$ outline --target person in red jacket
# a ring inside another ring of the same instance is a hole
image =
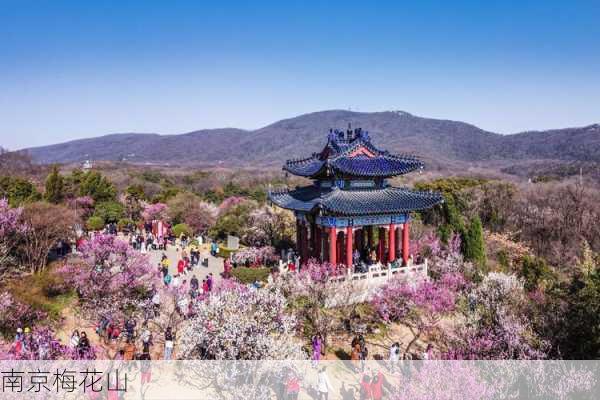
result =
[[[363,400],[371,400],[372,398],[372,388],[371,377],[367,374],[363,374],[362,378],[360,382],[360,399]]]
[[[181,275],[184,273],[185,267],[185,263],[183,259],[181,259],[178,261],[177,268],[178,274]]]
[[[297,376],[292,372],[290,372],[287,380],[285,389],[286,395],[286,399],[293,400],[299,399],[298,398],[300,390],[300,382]]]
[[[371,383],[371,395],[373,400],[381,400],[383,397],[383,391],[384,377],[380,370],[374,377],[372,382]]]

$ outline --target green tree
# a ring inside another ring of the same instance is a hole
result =
[[[98,231],[99,230],[103,229],[105,225],[105,222],[101,217],[97,216],[91,216],[86,222],[86,226],[88,230]]]
[[[113,184],[105,177],[98,172],[94,171],[90,171],[85,174],[79,187],[79,196],[91,196],[97,203],[101,202],[112,201],[116,198],[116,190]]]
[[[95,216],[102,218],[105,223],[115,223],[119,221],[124,215],[124,208],[122,204],[118,202],[112,201],[106,201],[108,202],[103,202],[96,205],[94,215]]]
[[[216,224],[208,231],[212,236],[221,239],[225,239],[229,235],[235,235],[239,237],[242,237],[248,228],[248,225],[250,221],[250,212],[257,207],[255,203],[246,202],[232,208],[218,218]]]
[[[45,192],[44,196],[46,201],[56,204],[60,203],[64,197],[64,181],[62,176],[59,172],[58,167],[54,165],[50,174],[47,176],[45,184]]]
[[[0,177],[0,198],[7,198],[11,206],[15,207],[23,204],[24,203],[29,203],[37,201],[41,199],[41,195],[37,190],[33,183],[28,180],[22,178],[9,176]]]
[[[143,186],[138,184],[139,185],[131,185],[126,188],[125,192],[127,196],[139,201],[140,200],[144,200],[147,198],[146,197]]]
[[[180,237],[182,233],[183,234],[186,234],[189,238],[192,234],[192,231],[190,227],[183,223],[181,223],[174,226],[173,225],[172,231],[174,236],[176,237]]]
[[[563,316],[563,328],[566,333],[557,347],[563,352],[562,357],[572,359],[596,359],[600,358],[600,272],[597,267],[586,276],[576,276],[572,281],[566,303],[568,306]]]
[[[481,221],[479,217],[475,216],[471,220],[467,230],[463,236],[462,245],[463,254],[466,260],[471,261],[475,264],[483,268],[486,264],[486,259],[485,246]]]
[[[525,256],[521,262],[521,267],[519,274],[525,281],[525,288],[530,291],[536,288],[541,284],[549,281],[554,278],[554,274],[547,264],[544,259],[537,257]]]

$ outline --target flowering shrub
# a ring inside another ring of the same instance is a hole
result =
[[[428,361],[423,363],[420,368],[416,368],[411,371],[410,378],[402,380],[393,398],[397,400],[447,400],[454,399],[477,400],[493,398],[495,392],[492,384],[484,380],[475,366],[457,362]]]
[[[245,286],[228,281],[225,287],[220,288],[195,306],[195,315],[183,329],[181,336],[181,357],[187,359],[246,360],[268,360],[301,359],[306,358],[301,349],[301,344],[293,337],[296,321],[294,317],[286,313],[286,300],[279,291],[263,290],[250,290]]]
[[[2,292],[0,295],[0,331],[4,336],[9,337],[14,334],[17,328],[22,327],[32,326],[35,321],[43,320],[47,317],[46,313],[32,309],[32,307],[18,301],[8,292]]]
[[[227,212],[233,208],[249,200],[244,197],[238,196],[232,196],[223,200],[219,206],[218,207],[218,214],[221,215],[225,214]]]
[[[278,258],[273,247],[269,246],[265,246],[261,247],[252,247],[244,248],[236,252],[232,256],[232,261],[239,264],[249,264],[253,266],[263,265],[263,264],[271,262],[276,261]]]
[[[387,322],[400,322],[408,327],[413,334],[413,338],[407,347],[406,352],[424,334],[429,334],[435,331],[442,317],[449,314],[455,310],[458,295],[465,288],[466,283],[462,275],[458,273],[444,274],[439,280],[422,280],[415,282],[406,281],[401,279],[395,279],[390,281],[376,291],[371,301],[374,308],[381,317]]]
[[[150,289],[151,285],[157,278],[149,263],[147,256],[129,247],[127,243],[112,235],[98,234],[81,246],[82,261],[80,265],[72,264],[66,265],[59,270],[64,274],[65,281],[74,286],[79,296],[83,311],[92,315],[105,314],[119,315],[127,309],[137,305],[141,294]]]
[[[285,247],[290,245],[293,242],[292,237],[294,233],[294,220],[290,212],[277,210],[268,206],[264,206],[251,212],[249,216],[249,225],[242,237],[243,241],[249,245],[258,247],[268,245]]]
[[[5,272],[5,268],[12,262],[14,258],[12,254],[18,239],[19,235],[27,231],[27,226],[21,222],[22,208],[11,208],[8,203],[7,199],[0,199],[0,276]]]
[[[430,316],[448,313],[454,311],[458,293],[465,285],[464,278],[459,274],[446,274],[439,281],[423,280],[416,282],[410,282],[398,279],[392,280],[378,290],[373,297],[372,304],[381,317],[388,322],[402,321],[412,312],[422,313]]]
[[[321,334],[326,345],[329,333],[339,324],[339,319],[352,315],[354,308],[361,299],[357,296],[356,289],[350,280],[337,280],[341,275],[345,275],[347,271],[344,266],[335,266],[328,263],[321,263],[311,258],[298,272],[275,275],[272,286],[283,293],[288,300],[295,314],[300,319],[302,332],[309,337],[317,333]]]
[[[90,196],[81,196],[68,201],[69,205],[77,210],[78,215],[85,219],[91,216],[95,203],[94,199]]]
[[[0,238],[3,238],[12,234],[16,232],[21,232],[25,230],[25,226],[20,223],[20,217],[22,213],[22,208],[11,208],[8,203],[8,199],[2,198],[4,199],[0,199]]]
[[[526,298],[522,281],[515,276],[501,273],[489,273],[484,279],[481,284],[472,290],[469,297],[471,311],[466,320],[456,328],[449,353],[445,356],[456,359],[538,359],[546,357],[547,344],[538,338],[531,327],[523,309]]]
[[[194,232],[206,232],[209,228],[215,224],[218,213],[218,208],[211,203],[201,201],[196,203],[185,212],[184,219],[185,223],[191,227]]]
[[[145,205],[141,215],[146,222],[150,222],[154,220],[167,220],[167,205],[163,203],[156,203],[154,204],[149,204]]]

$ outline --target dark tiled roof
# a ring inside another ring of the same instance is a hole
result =
[[[325,162],[315,157],[311,157],[306,159],[294,160],[288,160],[284,166],[283,169],[289,172],[294,175],[306,177],[310,177],[316,175],[324,168]]]
[[[309,186],[290,191],[286,190],[276,191],[269,193],[270,200],[280,207],[292,210],[307,212],[320,207],[326,214],[351,216],[399,213],[428,209],[442,202],[442,197],[439,193],[410,191],[410,189],[389,187],[381,189],[356,190],[330,189],[324,190],[314,186]]]
[[[416,170],[423,167],[423,162],[412,156],[393,155],[375,148],[366,132],[362,132],[350,139],[346,138],[337,133],[330,133],[327,144],[321,153],[315,153],[309,158],[288,160],[283,169],[295,175],[307,177],[315,177],[333,171],[346,175],[360,177],[386,177],[400,175]],[[373,156],[369,156],[362,154],[352,154],[361,147],[367,149]]]
[[[363,156],[359,156],[351,158],[345,157],[339,157],[331,162],[333,168],[345,174],[358,176],[373,177],[378,177],[399,175],[414,171],[424,166],[419,160],[412,158],[401,158],[393,156],[382,155],[377,157],[371,158]]]

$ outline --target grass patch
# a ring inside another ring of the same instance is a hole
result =
[[[255,268],[239,267],[232,270],[231,274],[241,282],[245,284],[253,283],[256,281],[267,282],[267,280],[271,270],[269,268],[263,267]]]
[[[60,318],[62,311],[67,307],[71,305],[76,296],[75,292],[71,289],[67,288],[61,276],[52,269],[55,269],[50,267],[43,272],[33,275],[23,276],[15,280],[8,282],[6,290],[12,294],[16,300],[29,305],[35,310],[42,311],[48,314],[49,319],[56,321]]]

